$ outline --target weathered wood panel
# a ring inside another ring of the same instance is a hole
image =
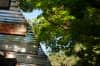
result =
[[[27,30],[26,31],[26,26],[23,24],[19,24],[7,23],[0,23],[0,33],[3,34],[8,34],[21,35],[25,35]]]
[[[33,64],[43,64],[48,63],[47,57],[40,56],[36,55],[24,54],[18,54],[17,52],[17,57],[18,63]]]
[[[9,9],[10,4],[10,0],[0,0],[0,8],[3,9]]]

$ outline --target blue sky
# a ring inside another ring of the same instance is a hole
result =
[[[23,16],[24,15],[26,19],[31,20],[34,18],[35,18],[42,13],[42,10],[36,9],[31,12],[23,12]]]

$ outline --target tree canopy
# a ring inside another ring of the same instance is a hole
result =
[[[38,8],[42,10],[43,10],[43,14],[38,17],[39,18],[33,19],[33,31],[35,32],[36,36],[40,42],[44,42],[48,45],[47,46],[51,47],[53,53],[61,53],[61,55],[63,50],[63,55],[64,53],[67,57],[71,57],[71,60],[77,58],[78,58],[77,63],[73,63],[73,65],[70,65],[66,64],[69,66],[81,66],[85,65],[92,66],[100,66],[100,62],[99,64],[100,58],[100,28],[100,12],[99,5],[100,1],[98,0],[63,0],[28,0],[20,0],[20,4],[19,4],[21,8],[25,11],[32,11],[30,10]],[[67,61],[66,60],[66,58],[65,58],[61,60],[66,62],[64,63],[60,62],[59,61],[60,65],[58,66],[65,66]],[[63,56],[60,56],[56,54],[54,54],[57,55],[59,58]],[[51,57],[55,57],[53,56],[51,55]]]

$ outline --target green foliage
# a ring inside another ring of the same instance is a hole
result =
[[[56,56],[60,57],[56,59],[53,61],[58,61],[58,59],[61,66],[84,66],[82,65],[91,66],[100,66],[100,62],[99,64],[100,58],[99,60],[100,56],[100,9],[98,9],[91,5],[93,2],[93,0],[42,0],[34,0],[34,3],[33,0],[20,0],[20,4],[21,8],[25,11],[31,11],[32,7],[33,8],[35,9],[38,8],[43,10],[43,14],[36,19],[33,19],[33,26],[32,26],[34,33],[35,31],[36,36],[40,42],[45,42],[52,50],[51,54],[52,54],[54,58],[54,56],[56,53],[60,54],[60,51],[63,51],[67,58],[70,58],[71,56],[71,60],[74,60],[76,61],[75,62],[75,63],[72,62],[69,64],[73,63],[72,65],[69,65],[61,62],[59,58],[62,57],[58,55]],[[74,59],[76,57],[80,58],[77,60]],[[66,58],[62,58],[65,60],[63,60],[61,61],[65,61]],[[67,62],[70,61],[69,59]],[[56,64],[58,62],[54,63]],[[51,57],[52,59],[52,56]],[[77,61],[77,64],[76,62]],[[59,64],[57,65],[58,66]],[[63,65],[64,64],[66,65]]]

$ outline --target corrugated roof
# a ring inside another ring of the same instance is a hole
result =
[[[0,22],[6,22],[10,23],[8,22],[13,23],[26,23],[26,20],[23,15],[20,8],[18,6],[18,1],[16,0],[11,0],[9,10],[0,10]]]
[[[26,21],[22,13],[21,12],[13,11],[1,10],[0,11],[0,22],[5,22],[18,23],[25,23]]]

